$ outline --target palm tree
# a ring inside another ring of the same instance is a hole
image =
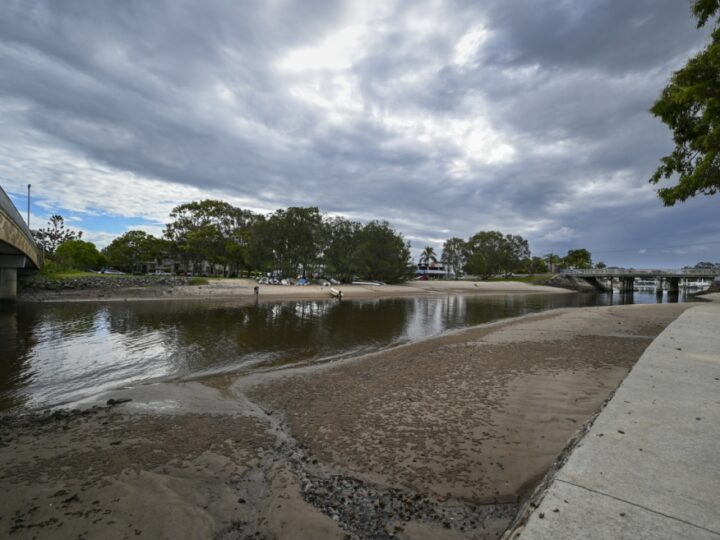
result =
[[[545,255],[543,259],[547,264],[551,273],[555,273],[556,266],[559,266],[563,259],[558,255],[551,252]]]
[[[428,274],[430,261],[437,262],[437,258],[434,249],[430,246],[426,246],[420,255],[419,260],[420,264],[426,264],[426,274]]]

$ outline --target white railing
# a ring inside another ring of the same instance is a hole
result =
[[[561,271],[562,274],[596,277],[629,276],[646,276],[653,277],[657,276],[690,277],[711,277],[720,276],[720,269],[652,269],[616,268],[606,269],[566,269]]]

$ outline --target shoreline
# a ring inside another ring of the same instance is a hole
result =
[[[16,495],[0,513],[0,529],[42,538],[75,537],[80,534],[113,538],[179,536],[235,538],[255,534],[280,537],[292,530],[298,537],[327,538],[497,538],[514,516],[524,495],[534,487],[573,433],[613,391],[655,336],[691,304],[664,304],[560,309],[503,320],[340,362],[253,374],[245,377],[221,376],[187,382],[148,385],[127,391],[118,390],[103,397],[132,397],[132,402],[73,411],[0,418],[0,487]]]
[[[513,521],[503,538],[573,538],[642,537],[693,538],[719,536],[720,512],[716,503],[720,494],[719,473],[715,452],[720,413],[716,398],[720,340],[716,331],[720,322],[720,309],[716,303],[702,303],[683,313],[655,339],[605,405],[586,426],[580,444],[567,448]],[[710,299],[716,302],[720,299],[715,293]],[[600,525],[588,528],[588,522]]]
[[[17,301],[24,303],[81,302],[97,302],[180,300],[205,300],[210,299],[255,301],[254,289],[256,281],[248,279],[210,279],[207,285],[154,286],[104,289],[95,288],[63,290],[28,290],[19,295]],[[343,299],[382,298],[460,294],[567,294],[577,292],[566,289],[508,281],[413,281],[395,285],[339,285],[335,287],[343,292]],[[259,301],[322,300],[333,300],[330,288],[317,285],[299,286],[264,285],[260,287]]]

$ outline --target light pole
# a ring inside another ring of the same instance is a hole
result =
[[[27,223],[29,229],[30,227],[30,216],[31,196],[31,184],[28,184],[27,188],[28,188],[27,209]]]

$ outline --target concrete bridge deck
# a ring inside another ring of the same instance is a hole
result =
[[[614,268],[610,269],[576,269],[564,270],[560,273],[579,277],[596,278],[661,278],[696,279],[712,279],[720,275],[720,269],[655,269]]]
[[[40,269],[43,262],[43,251],[35,244],[31,231],[10,199],[0,186],[0,300],[16,298],[17,289],[17,270],[22,269]]]
[[[689,309],[670,325],[648,348],[607,405],[555,475],[537,507],[524,517],[520,524],[506,533],[505,539],[720,539],[720,356],[720,303],[714,302]]]
[[[632,295],[635,285],[635,278],[655,279],[660,285],[664,284],[669,292],[677,292],[683,283],[697,285],[697,280],[700,279],[706,282],[716,279],[720,276],[720,269],[697,269],[693,268],[681,269],[658,269],[613,268],[609,269],[572,269],[560,271],[562,275],[574,279],[578,278],[602,290],[606,287],[601,284],[601,280],[610,281],[611,287],[616,279],[619,283],[621,292]]]

